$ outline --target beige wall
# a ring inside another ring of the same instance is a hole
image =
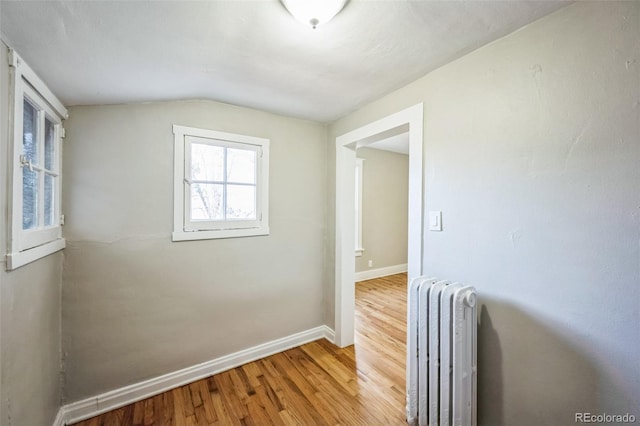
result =
[[[425,233],[424,273],[474,284],[479,292],[479,419],[481,425],[509,425],[574,424],[574,412],[633,413],[640,418],[640,333],[636,332],[640,317],[640,213],[640,116],[640,2],[578,2],[445,66],[335,123],[330,130],[332,138],[417,103],[424,102],[425,197],[427,210],[442,210],[444,231]],[[333,190],[335,149],[330,144],[328,186]],[[333,301],[333,282],[327,282],[325,300]],[[333,324],[333,305],[326,304],[327,322]],[[334,195],[330,195],[328,218],[332,218]]]
[[[64,208],[67,220],[63,299],[63,345],[66,356],[66,403],[203,362],[323,324],[322,302],[326,185],[326,129],[323,125],[208,101],[176,102],[71,108],[65,143]],[[270,138],[270,236],[171,243],[173,204],[173,124],[183,125]]]
[[[365,159],[363,168],[362,235],[364,252],[362,256],[356,258],[356,272],[393,266],[407,264],[407,252],[408,190],[408,156],[378,149],[360,148],[357,152],[357,157]],[[373,267],[368,267],[368,260],[373,260]]]
[[[640,322],[640,243],[639,230],[640,182],[640,107],[640,4],[636,2],[578,2],[456,61],[332,124],[328,137],[321,125],[212,102],[198,101],[72,108],[65,141],[64,196],[68,249],[12,272],[0,272],[1,425],[51,425],[59,403],[60,323],[60,275],[64,257],[63,320],[67,403],[323,324],[333,325],[334,188],[335,136],[415,104],[425,102],[425,210],[443,210],[444,232],[425,234],[424,273],[475,284],[480,294],[479,401],[480,425],[574,424],[574,411],[640,414],[640,337],[633,327]],[[173,123],[271,138],[271,235],[267,237],[170,243],[172,204],[172,127]],[[6,171],[0,164],[1,245],[6,248]],[[0,55],[1,113],[6,124],[7,100],[6,55]],[[0,151],[6,154],[7,136],[5,128],[0,134]]]
[[[7,160],[9,137],[8,133],[9,85],[7,49],[4,43],[0,43],[0,159],[0,224],[0,246],[2,250],[0,262],[0,311],[1,409],[0,425],[52,425],[60,404],[60,380],[61,350],[60,302],[62,267],[62,256],[60,252],[44,258],[7,273],[5,259],[7,244]]]

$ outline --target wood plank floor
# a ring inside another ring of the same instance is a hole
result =
[[[405,384],[406,294],[407,280],[406,273],[366,281],[356,284],[356,346],[341,349],[324,340],[313,342],[169,391],[79,423],[76,426],[202,425],[404,425]]]

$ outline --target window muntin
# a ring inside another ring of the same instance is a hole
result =
[[[268,153],[269,141],[265,139],[180,126],[174,126],[176,155],[175,172],[176,179],[181,178],[180,188],[177,181],[174,189],[174,240],[222,238],[268,234]],[[178,205],[179,195],[182,201]]]

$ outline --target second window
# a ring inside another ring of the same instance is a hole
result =
[[[175,126],[174,131],[178,145],[177,152],[184,151],[183,167],[179,175],[182,179],[182,229],[174,229],[174,239],[194,239],[257,235],[263,235],[268,232],[266,221],[267,174],[268,164],[265,157],[268,153],[268,140]],[[230,231],[226,232],[209,233],[194,235],[199,231]]]

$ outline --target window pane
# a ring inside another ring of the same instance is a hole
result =
[[[26,157],[29,160],[34,164],[38,163],[37,129],[37,118],[38,116],[37,111],[25,98],[24,102],[23,115],[23,153]]]
[[[55,128],[55,124],[48,119],[45,119],[45,168],[48,170],[53,170],[55,158],[54,157],[54,150],[55,146],[54,142]]]
[[[204,144],[192,143],[191,148],[191,178],[195,180],[217,181],[219,182],[223,180],[224,172],[224,148],[222,147]]]
[[[255,220],[257,216],[256,211],[256,187],[247,185],[227,185],[227,220],[238,219],[251,219]]]
[[[55,186],[55,177],[50,175],[45,174],[45,193],[44,204],[45,226],[49,226],[55,224],[54,211],[55,211],[54,206],[55,194],[54,190]]]
[[[223,185],[217,184],[191,184],[191,220],[224,220],[223,207]]]
[[[227,181],[237,183],[247,183],[256,184],[256,151],[229,148],[227,154]]]
[[[23,229],[31,229],[38,226],[37,213],[38,215],[38,174],[36,171],[32,171],[27,167],[23,167]]]

